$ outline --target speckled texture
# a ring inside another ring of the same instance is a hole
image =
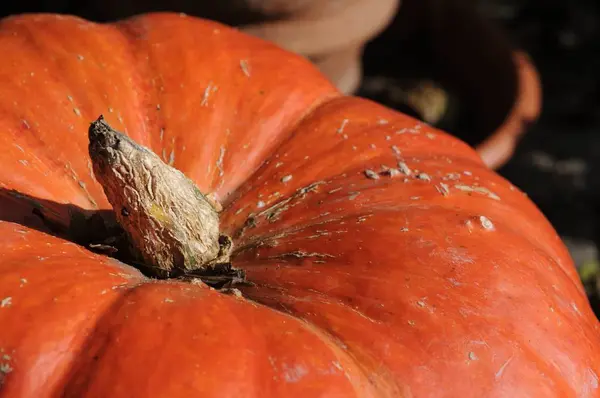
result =
[[[600,164],[600,100],[599,92],[600,78],[597,72],[600,68],[600,55],[597,44],[600,40],[600,7],[595,0],[577,0],[565,2],[547,2],[504,0],[476,1],[482,15],[502,27],[514,46],[527,51],[541,74],[543,89],[543,106],[541,118],[529,128],[512,159],[499,172],[526,192],[555,226],[568,247],[578,267],[598,260],[598,245],[600,238]],[[370,66],[362,92],[366,94],[373,93],[368,90],[379,84],[383,89],[377,99],[390,106],[411,112],[404,103],[383,92],[394,92],[395,81],[404,76],[412,76],[412,71],[401,71],[399,75],[390,74],[390,62],[367,47],[367,54],[373,56],[366,62]],[[461,123],[460,100],[452,97],[451,109],[441,125],[472,144],[478,143],[482,139],[467,129],[457,127]],[[402,44],[405,57],[409,56],[418,63],[427,60],[425,43],[418,44],[423,36],[415,35],[409,39],[423,52],[415,52],[415,45]],[[593,289],[588,293],[599,315],[600,309],[597,292]],[[392,41],[388,40],[387,48],[394,51]],[[394,58],[398,64],[401,52]],[[379,45],[375,39],[375,49]],[[433,68],[427,65],[425,70]]]

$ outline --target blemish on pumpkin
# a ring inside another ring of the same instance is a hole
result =
[[[0,373],[4,374],[2,375],[7,375],[13,371],[14,370],[10,365],[9,363],[0,363]],[[3,380],[1,379],[0,379],[1,382]]]
[[[5,297],[4,299],[0,300],[0,308],[6,308],[11,306],[12,304],[12,297],[8,296],[10,297]]]
[[[377,120],[377,124],[380,125],[386,125],[390,122],[388,120],[381,118]]]
[[[494,225],[490,219],[482,215],[483,216],[479,216],[479,220],[481,224],[482,227],[487,230],[493,230],[495,229]]]
[[[77,54],[77,59],[80,61],[84,60],[84,56],[80,54]]]
[[[221,146],[220,149],[219,157],[216,163],[216,166],[218,170],[219,176],[219,177],[223,177],[224,173],[223,165],[225,153],[226,153],[226,148],[223,146]]]
[[[349,200],[352,201],[356,199],[360,194],[360,192],[351,192],[349,196],[348,197]]]
[[[268,259],[283,259],[291,257],[294,258],[321,258],[319,259],[327,258],[335,258],[335,256],[326,253],[308,252],[299,250],[285,253],[284,253],[268,257]]]
[[[470,234],[473,230],[473,224],[471,220],[466,220],[465,222],[465,226],[466,226]]]
[[[416,324],[417,323],[413,320],[408,320],[407,323],[411,326],[415,326]]]
[[[359,216],[357,220],[357,223],[361,223],[365,222],[368,218],[372,216],[373,215],[362,215],[364,216]]]
[[[29,282],[28,281],[26,278],[25,278],[21,278],[20,281],[20,286],[18,287],[22,287]]]
[[[384,169],[380,174],[385,176],[392,177],[392,178],[397,176],[401,174],[399,170],[385,166],[384,165]]]
[[[460,174],[458,173],[449,173],[444,177],[442,178],[445,180],[456,180],[460,179]]]
[[[205,107],[208,106],[209,96],[210,98],[211,93],[212,93],[216,92],[218,88],[211,82],[210,81],[205,89],[202,100],[200,105]]]
[[[343,370],[343,368],[341,364],[337,361],[332,361],[332,366],[341,371]]]
[[[378,174],[372,170],[370,169],[368,169],[364,171],[365,176],[370,179],[376,180],[380,178]]]
[[[375,150],[376,148],[377,150],[377,146],[376,145],[372,143],[371,145],[370,143],[370,148]]]
[[[400,172],[407,176],[409,176],[412,174],[412,170],[408,167],[406,163],[402,161],[401,161],[397,163],[399,164],[398,165]]]
[[[316,239],[323,236],[330,236],[332,233],[328,231],[317,230],[316,233],[317,234],[311,235],[306,237],[306,239]],[[346,231],[333,231],[337,233],[344,232],[348,232]]]
[[[262,217],[264,216],[268,221],[273,222],[285,211],[299,203],[303,199],[305,198],[308,193],[317,191],[318,186],[326,183],[323,181],[317,181],[305,187],[298,189],[293,195],[282,201],[273,205],[259,213],[258,216]],[[293,203],[293,201],[297,201],[298,203]]]
[[[431,177],[427,174],[422,172],[418,174],[415,177],[420,180],[427,181],[431,181]]]
[[[274,167],[277,168],[281,167],[284,163],[282,162],[277,162]]]
[[[289,383],[295,383],[299,381],[308,374],[308,370],[303,366],[298,364],[291,367],[284,363],[282,366],[283,370],[283,376],[285,381]]]
[[[286,183],[292,180],[292,175],[287,175],[283,177],[282,176],[281,181],[282,183]]]
[[[445,197],[449,196],[450,191],[448,185],[444,183],[439,183],[439,184],[435,186],[436,190]]]
[[[504,372],[507,367],[511,362],[513,359],[513,357],[511,357],[503,363],[499,369],[495,374],[495,380],[497,381],[502,377]]]
[[[168,163],[171,166],[173,166],[175,161],[175,153],[174,148],[172,148],[169,156]]]
[[[73,112],[74,112],[76,116],[81,116],[81,112],[80,112],[79,108],[75,107],[73,108]]]
[[[28,122],[26,121],[28,120],[22,119],[22,121],[21,121],[23,125],[26,129],[30,129],[30,126]]]
[[[19,160],[19,161],[22,165],[27,166],[28,164],[27,160]]]
[[[473,352],[469,352],[468,355],[469,360],[474,361],[478,359],[477,355]]]
[[[257,208],[263,208],[265,206],[265,202],[263,201],[258,201],[257,204]]]
[[[249,65],[247,60],[240,60],[240,67],[243,73],[246,77],[250,77],[250,72]]]
[[[349,121],[348,119],[343,119],[340,126],[337,130],[337,134],[341,134],[343,133],[345,128]]]
[[[71,95],[67,95],[67,98],[69,102],[73,103],[73,97]]]
[[[166,303],[173,303],[174,301],[173,299],[169,298],[164,298],[163,302],[164,301]]]
[[[461,184],[455,184],[454,187],[464,192],[471,193],[478,193],[483,194],[494,200],[500,200],[500,197],[488,189],[484,187],[478,186],[472,185],[474,186],[469,186]]]

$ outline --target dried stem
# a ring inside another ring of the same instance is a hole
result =
[[[156,154],[114,129],[101,116],[89,127],[89,150],[95,175],[113,208],[118,222],[125,231],[135,252],[144,265],[163,275],[187,274],[208,269],[216,264],[228,263],[232,240],[219,234],[219,216],[215,208],[190,179],[176,169],[165,164]]]

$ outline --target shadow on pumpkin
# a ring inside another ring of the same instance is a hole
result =
[[[17,223],[29,228],[64,239],[86,247],[102,242],[112,236],[117,236],[123,232],[117,223],[112,210],[90,210],[68,203],[59,203],[51,200],[38,198],[13,190],[0,188],[0,220]]]
[[[130,245],[125,232],[118,224],[112,210],[106,209],[93,210],[85,209],[70,203],[61,203],[54,201],[35,197],[13,190],[0,188],[0,220],[15,223],[77,244],[95,253],[107,255],[138,269],[147,276],[152,277],[165,278],[171,276],[158,274],[141,262]]]
[[[200,279],[210,286],[217,288],[227,287],[232,284],[246,283],[243,271],[233,268],[230,262],[215,265],[209,268],[196,270],[185,273],[179,270],[162,271],[145,265],[131,245],[124,230],[118,225],[113,211],[108,209],[96,210],[90,210],[68,203],[59,203],[51,200],[34,197],[17,191],[0,188],[0,220],[19,224],[23,226],[73,242],[93,252],[110,256],[141,271],[146,276],[160,279],[190,277]]]

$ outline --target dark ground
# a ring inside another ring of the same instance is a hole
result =
[[[600,237],[599,220],[600,200],[600,178],[595,177],[600,171],[600,43],[600,3],[594,0],[549,1],[541,8],[533,1],[498,1],[496,7],[486,7],[487,14],[503,24],[517,45],[529,52],[537,66],[542,78],[544,97],[542,117],[525,137],[515,157],[501,172],[526,191],[551,220],[562,236],[581,242],[597,242]]]
[[[521,2],[515,1],[495,8],[488,8],[487,12],[505,26],[515,42],[531,54],[541,73],[544,93],[544,105],[542,117],[523,141],[513,160],[501,170],[502,174],[526,191],[547,216],[568,245],[590,293],[590,298],[598,314],[599,303],[597,282],[598,274],[598,245],[600,239],[600,3],[596,0],[566,0],[561,2],[550,1],[542,8],[532,1]]]

